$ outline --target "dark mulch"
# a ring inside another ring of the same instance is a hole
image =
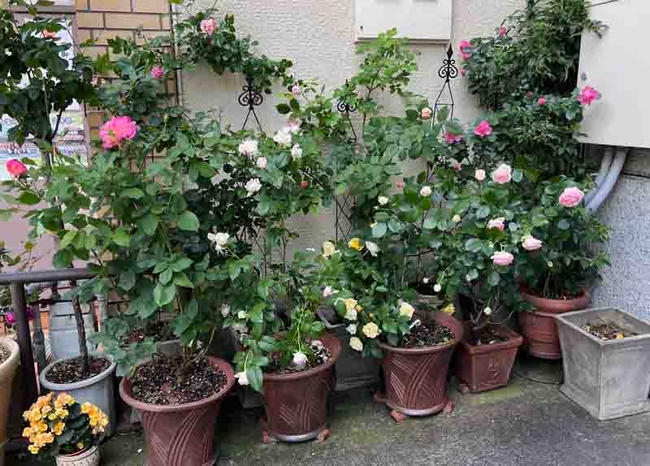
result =
[[[130,330],[130,332],[121,337],[121,345],[127,347],[132,343],[139,343],[143,341],[147,338],[152,338],[157,342],[164,342],[173,340],[177,338],[173,333],[168,322],[160,321],[148,325],[144,328]]]
[[[220,392],[227,383],[227,376],[223,371],[215,367],[204,357],[192,362],[187,362],[181,357],[170,358],[166,357],[156,357],[152,360],[140,366],[131,381],[131,393],[134,398],[142,402],[159,405],[171,405],[195,402],[212,396]]]
[[[446,344],[453,340],[455,337],[449,327],[432,322],[424,322],[413,328],[409,334],[404,336],[402,343],[399,347],[408,348],[414,348],[443,345]]]
[[[58,362],[54,365],[46,375],[46,379],[51,382],[59,384],[79,382],[93,377],[101,373],[110,366],[110,360],[103,358],[91,357],[88,359],[90,360],[89,371],[85,373],[82,369],[82,358],[80,357]]]
[[[281,362],[277,359],[272,359],[269,372],[276,374],[285,374],[296,373],[306,371],[314,368],[326,363],[331,358],[331,352],[323,346],[311,348],[314,354],[313,361],[311,357],[305,367],[299,368],[292,364],[291,364],[283,368]]]
[[[499,343],[504,342],[509,340],[509,337],[506,335],[501,333],[499,330],[492,327],[486,327],[476,331],[469,330],[467,340],[469,344],[474,346],[487,345]]]
[[[10,350],[4,346],[2,345],[0,345],[0,364],[7,360],[11,354]]]
[[[636,333],[624,330],[614,324],[609,324],[605,323],[599,324],[590,324],[588,323],[584,325],[583,329],[595,336],[603,340],[610,340],[621,339],[629,337],[636,336]]]

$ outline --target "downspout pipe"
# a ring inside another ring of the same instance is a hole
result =
[[[588,212],[595,213],[604,202],[608,198],[621,174],[629,153],[629,148],[620,148],[616,150],[616,154],[611,164],[610,168],[601,184],[598,188],[593,196],[587,203],[586,207]]]
[[[614,155],[611,147],[605,148],[602,158],[599,171],[595,180],[595,188],[588,193],[585,198],[585,205],[587,205],[596,194],[598,191],[610,169]]]

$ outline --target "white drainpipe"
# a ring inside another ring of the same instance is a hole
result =
[[[616,148],[616,155],[612,158],[614,148],[607,147],[601,162],[601,167],[596,180],[596,189],[588,194],[585,199],[586,207],[589,212],[596,212],[603,203],[610,195],[619,178],[625,164],[630,149],[622,147]]]

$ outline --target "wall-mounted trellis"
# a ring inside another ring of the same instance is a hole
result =
[[[450,44],[446,53],[447,58],[443,60],[443,64],[438,71],[438,75],[441,79],[445,79],[443,85],[436,99],[434,106],[434,117],[436,116],[441,108],[449,108],[449,118],[452,118],[455,104],[451,87],[451,79],[457,78],[459,71],[455,64],[455,60],[453,57],[453,50]]]
[[[245,130],[251,115],[253,116],[259,130],[263,131],[261,124],[256,111],[256,107],[262,105],[264,99],[260,89],[255,86],[253,77],[249,76],[246,76],[246,85],[242,87],[243,92],[238,96],[238,103],[244,107],[248,107],[248,111],[241,129]]]

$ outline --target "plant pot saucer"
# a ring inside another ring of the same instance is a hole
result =
[[[454,404],[450,399],[433,407],[426,409],[411,409],[405,408],[392,404],[386,396],[384,392],[376,392],[373,396],[373,400],[378,403],[382,403],[391,409],[390,415],[396,423],[402,423],[406,418],[413,417],[427,417],[438,413],[442,411],[446,414],[451,414],[454,408]]]
[[[313,431],[302,434],[292,435],[272,434],[269,425],[267,418],[264,416],[260,421],[260,427],[262,431],[262,442],[268,444],[280,442],[291,443],[300,443],[312,440],[318,443],[325,441],[331,435],[331,431],[326,424]]]

